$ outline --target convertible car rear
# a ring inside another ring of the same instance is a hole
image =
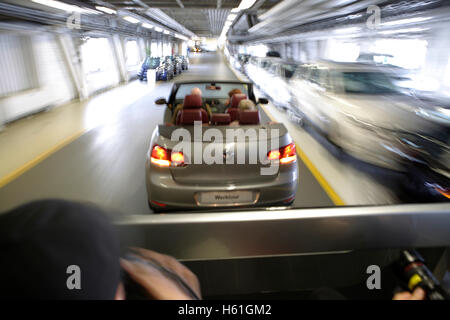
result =
[[[296,150],[295,144],[283,124],[277,123],[260,123],[259,110],[243,110],[236,108],[241,100],[250,100],[257,104],[266,101],[256,101],[250,83],[225,82],[205,83],[176,83],[168,102],[162,98],[156,103],[168,105],[167,119],[173,118],[172,112],[178,108],[175,123],[167,123],[158,126],[153,133],[146,161],[146,180],[149,204],[154,211],[160,211],[180,208],[193,209],[197,208],[282,205],[286,206],[294,201],[297,188],[298,172]],[[204,92],[202,97],[189,94],[194,87]],[[241,90],[240,94],[233,95],[228,101],[228,92],[237,88]]]

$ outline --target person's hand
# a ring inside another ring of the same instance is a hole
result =
[[[138,262],[121,259],[121,266],[135,282],[142,286],[152,298],[162,300],[191,300],[192,298],[181,285],[161,271],[150,266]],[[153,251],[140,248],[133,248],[133,250],[138,257],[149,261],[152,263],[156,263],[178,276],[201,298],[200,284],[196,276],[186,267],[180,263],[173,257],[158,253]]]
[[[426,294],[424,290],[422,288],[418,287],[412,292],[412,293],[407,291],[403,292],[400,292],[394,295],[393,300],[425,300]]]

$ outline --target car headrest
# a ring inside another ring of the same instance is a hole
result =
[[[183,106],[184,109],[190,109],[201,108],[203,104],[202,99],[203,98],[199,95],[186,95],[184,99]]]
[[[243,100],[247,99],[247,97],[246,95],[241,93],[242,94],[234,94],[231,98],[230,104],[230,108],[238,108],[238,106],[241,100]]]
[[[194,121],[199,121],[203,122],[203,120],[202,109],[196,108],[198,109],[189,109],[180,111],[180,113],[179,118],[177,115],[177,125],[194,125]]]
[[[240,110],[239,113],[239,124],[248,125],[254,125],[259,124],[260,120],[259,118],[259,114],[258,110]]]
[[[212,114],[211,120],[211,124],[220,125],[226,125],[230,124],[231,120],[230,114],[225,113],[222,113],[218,114]]]

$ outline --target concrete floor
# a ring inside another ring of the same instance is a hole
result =
[[[54,121],[62,128],[66,128],[66,132],[57,136],[69,136],[67,145],[62,138],[51,147],[51,142],[43,145],[57,151],[44,153],[42,158],[0,189],[0,212],[29,201],[44,198],[59,198],[91,202],[115,212],[126,214],[142,214],[149,213],[144,177],[144,161],[152,133],[156,125],[163,122],[164,107],[155,105],[154,100],[160,97],[167,97],[170,89],[170,83],[159,83],[152,91],[144,84],[134,82],[120,88],[102,94],[87,103],[79,104],[77,109],[75,104],[58,108],[30,119],[19,121],[16,126],[22,126],[15,132],[21,132],[34,125],[37,131],[51,117],[57,119],[56,114],[76,109],[75,116],[67,116]],[[221,55],[214,53],[193,54],[190,58],[191,65],[188,71],[175,78],[176,81],[191,80],[237,80],[236,76],[228,67]],[[299,162],[300,182],[294,207],[313,207],[332,206],[333,202],[304,163]],[[11,144],[10,149],[15,145],[26,148],[29,144],[40,143],[31,133],[24,135],[12,144],[7,135],[13,136],[13,128],[7,130],[3,140]],[[18,153],[14,155],[2,154],[2,157],[18,158],[16,163],[24,162]],[[77,124],[70,131],[60,122],[69,124],[73,121]],[[71,141],[69,131],[75,136]],[[45,134],[51,137],[51,129]],[[62,148],[56,147],[62,143]],[[268,119],[266,115],[262,117]]]

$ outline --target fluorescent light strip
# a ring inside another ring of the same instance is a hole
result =
[[[154,26],[148,23],[144,23],[141,25],[145,28],[150,29],[154,28]]]
[[[379,34],[393,34],[410,33],[415,33],[424,31],[429,29],[427,28],[409,28],[407,29],[401,29],[384,31],[380,31]]]
[[[127,16],[123,17],[123,19],[131,23],[135,24],[140,22],[139,20],[130,16]]]
[[[164,31],[163,30],[163,29],[159,27],[155,27],[155,31],[160,32]]]
[[[392,26],[408,24],[413,23],[421,22],[426,21],[432,19],[432,17],[414,17],[416,18],[404,19],[393,21],[385,22],[380,25],[382,26]]]
[[[166,30],[164,30],[164,34],[169,35],[171,34],[171,32]]]
[[[237,8],[233,8],[228,16],[221,33],[220,38],[224,39],[226,38],[226,34],[231,26],[236,17],[238,12],[245,10],[250,8],[255,4],[256,0],[242,0]]]
[[[95,6],[96,9],[105,13],[110,14],[116,14],[117,12],[116,10],[109,8],[101,6]]]
[[[70,5],[59,1],[51,0],[32,0],[32,2],[58,9],[69,12],[80,12],[80,13],[84,12],[88,12],[88,10],[82,8],[74,5]]]
[[[255,4],[256,0],[242,0],[238,8],[240,10],[245,10],[250,8]]]

